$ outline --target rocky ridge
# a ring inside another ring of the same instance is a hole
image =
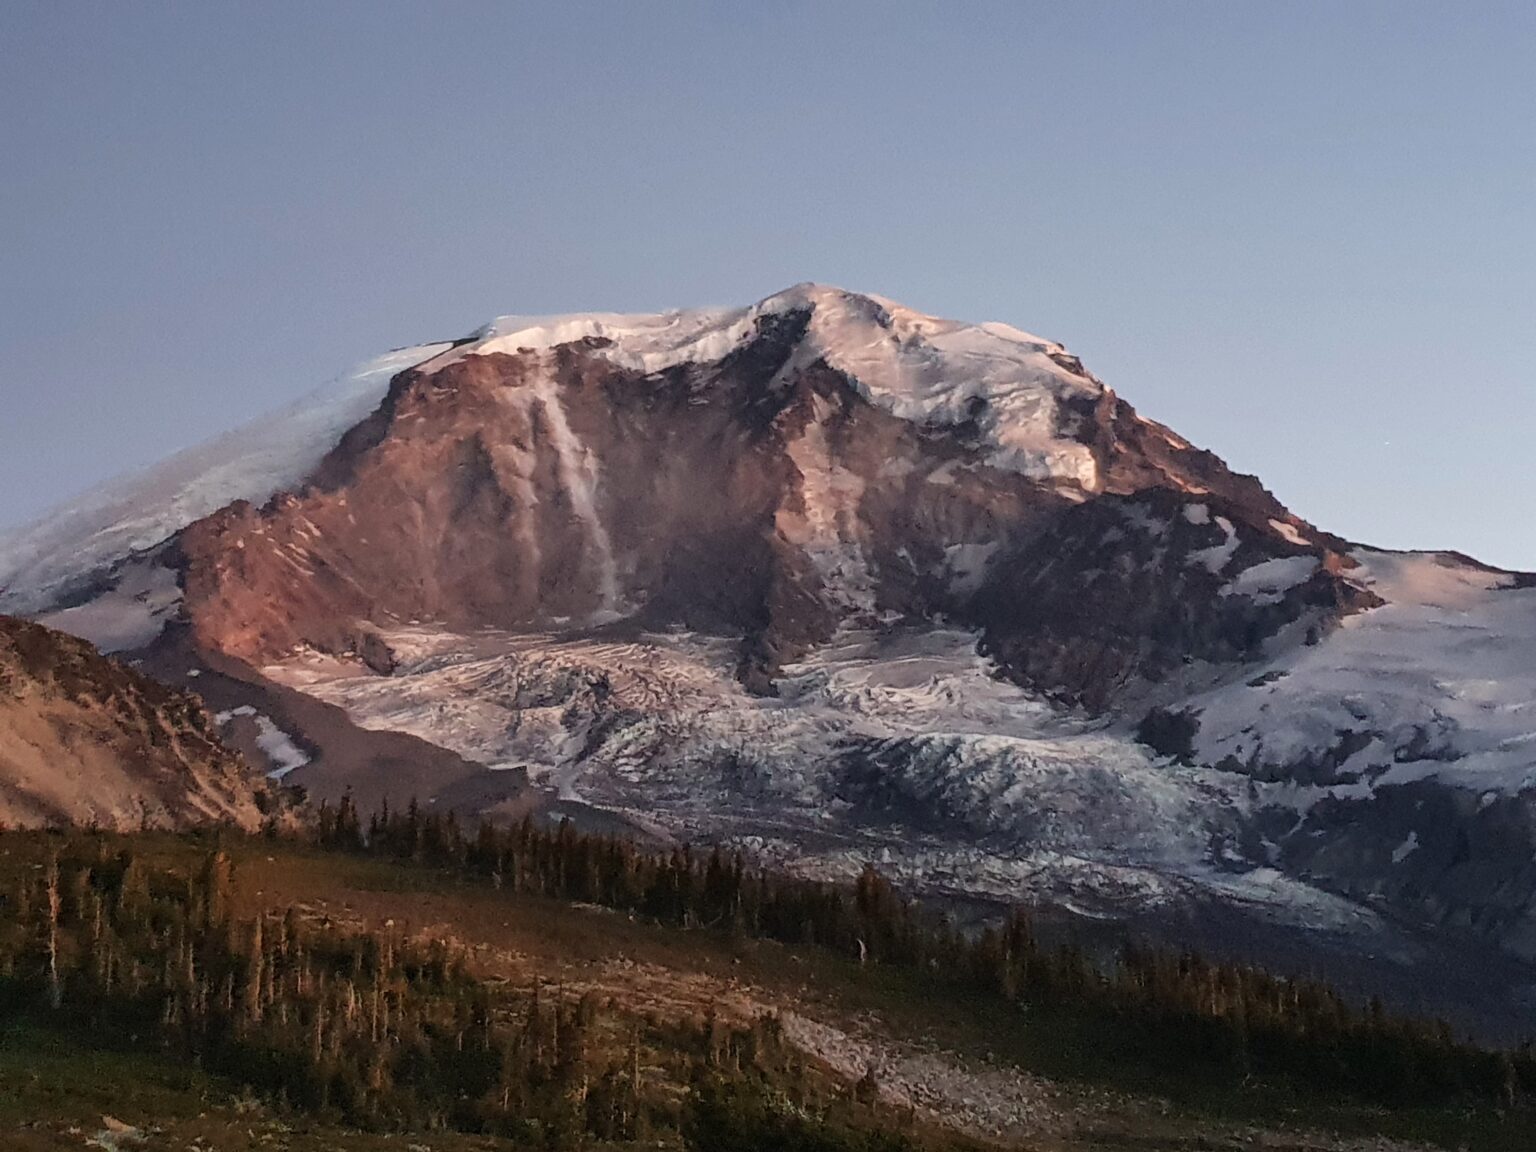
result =
[[[166,686],[100,654],[87,642],[14,618],[0,617],[0,821],[15,827],[66,822],[126,830],[224,822],[252,830],[259,825],[269,801],[257,775],[219,740],[214,722],[197,697]]]

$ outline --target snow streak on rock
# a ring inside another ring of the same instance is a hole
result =
[[[561,480],[575,515],[583,526],[598,575],[599,619],[610,620],[622,615],[618,575],[611,539],[603,523],[598,504],[599,467],[594,455],[572,430],[562,402],[558,386],[547,370],[533,373],[530,386],[541,407],[551,446],[557,456]]]

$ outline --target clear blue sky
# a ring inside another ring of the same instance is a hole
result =
[[[1392,546],[1453,546],[1506,565],[1536,568],[1536,7],[1530,3],[803,3],[704,4],[78,3],[7,0],[0,24],[0,525],[31,518],[65,496],[282,404],[388,346],[461,334],[498,313],[745,303],[802,279],[877,292],[938,315],[1007,321],[1065,343],[1138,408],[1263,479],[1300,514],[1344,535]]]

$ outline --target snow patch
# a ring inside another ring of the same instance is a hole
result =
[[[239,717],[252,717],[257,729],[256,744],[268,761],[269,769],[266,774],[270,779],[281,780],[295,769],[310,763],[311,757],[297,746],[292,737],[268,717],[249,704],[216,714],[215,721],[222,726]]]
[[[83,604],[38,616],[39,623],[93,643],[104,653],[114,653],[145,647],[159,636],[180,605],[182,594],[175,573],[154,563],[145,561],[129,565],[112,588]]]
[[[1312,545],[1312,541],[1303,536],[1296,527],[1287,522],[1272,518],[1268,520],[1269,526],[1288,542],[1294,545],[1307,547]]]
[[[1434,552],[1396,553],[1359,548],[1352,555],[1359,565],[1350,578],[1375,592],[1390,603],[1456,610],[1473,610],[1488,601],[1487,592],[1512,588],[1516,580],[1512,574],[1486,568],[1449,553]]]
[[[1240,546],[1241,541],[1232,522],[1225,517],[1217,515],[1214,520],[1226,537],[1221,544],[1194,551],[1189,554],[1189,563],[1201,565],[1214,574],[1220,574]]]
[[[1392,860],[1394,864],[1400,864],[1419,847],[1419,843],[1417,831],[1410,831],[1404,841],[1392,851]]]
[[[1248,597],[1260,604],[1278,603],[1287,591],[1309,579],[1319,568],[1320,563],[1315,556],[1280,557],[1254,565],[1244,570],[1222,587],[1220,596],[1240,595]]]

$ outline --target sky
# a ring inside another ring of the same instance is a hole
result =
[[[1536,6],[1529,3],[962,3],[343,3],[99,3],[7,0],[0,12],[0,527],[34,519],[67,497],[285,404],[388,347],[463,335],[497,314],[742,305],[806,279],[884,295],[928,313],[974,321],[1000,320],[1064,343],[1136,408],[1261,479],[1299,515],[1346,537],[1384,546],[1459,548],[1491,563],[1536,570]]]

